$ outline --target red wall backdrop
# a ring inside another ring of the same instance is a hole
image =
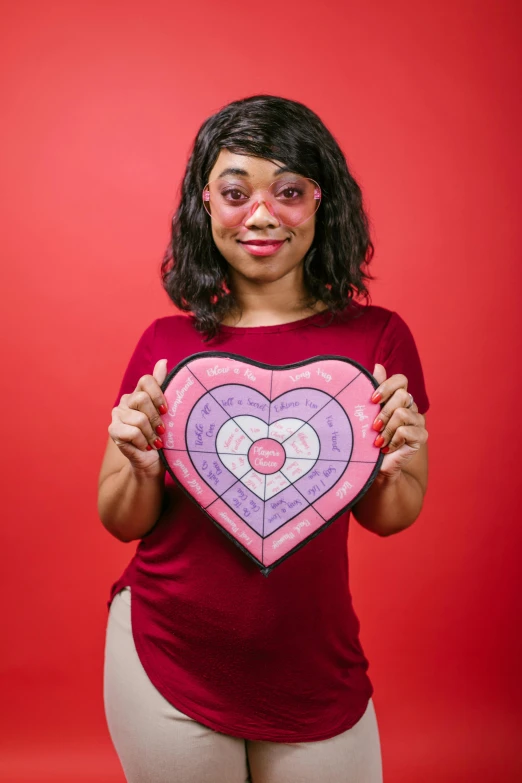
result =
[[[173,312],[157,274],[190,145],[201,121],[228,101],[263,91],[304,101],[320,115],[336,136],[363,188],[375,233],[373,302],[397,310],[411,326],[422,357],[430,399],[431,482],[423,513],[412,529],[382,540],[354,524],[350,536],[353,595],[373,681],[387,783],[483,783],[521,780],[521,613],[519,477],[520,338],[521,6],[514,1],[390,2],[286,2],[246,6],[231,2],[53,2],[20,0],[4,5],[2,33],[2,221],[3,513],[1,645],[0,778],[5,781],[122,783],[123,776],[106,728],[101,697],[107,591],[136,548],[113,540],[96,517],[96,483],[114,396],[137,337],[154,318]]]

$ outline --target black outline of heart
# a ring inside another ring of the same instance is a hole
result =
[[[232,535],[206,511],[183,485],[173,473],[164,454],[162,449],[158,449],[160,458],[171,477],[181,489],[192,501],[214,524],[229,539],[256,564],[262,574],[266,577],[278,565],[308,543],[357,503],[368,490],[377,476],[385,455],[379,449],[379,455],[373,470],[363,488],[355,498],[330,519],[279,559],[267,567],[259,561]],[[359,363],[346,357],[334,355],[323,355],[287,365],[269,365],[234,353],[215,351],[197,353],[185,358],[170,371],[161,385],[161,389],[164,393],[174,377],[188,364],[199,358],[222,358],[235,360],[270,371],[278,371],[294,369],[314,363],[323,362],[331,360],[341,361],[354,366],[369,379],[375,389],[380,385],[371,373]]]

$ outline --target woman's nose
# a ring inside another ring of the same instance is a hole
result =
[[[260,199],[253,207],[247,219],[244,224],[245,226],[250,227],[255,225],[260,226],[265,226],[269,225],[274,226],[279,226],[279,222],[273,213],[270,204]]]

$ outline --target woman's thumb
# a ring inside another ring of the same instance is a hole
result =
[[[386,380],[387,375],[385,367],[381,364],[375,364],[374,368],[373,375],[379,384]]]
[[[155,364],[153,372],[153,376],[160,386],[161,386],[167,375],[167,359],[160,359]]]

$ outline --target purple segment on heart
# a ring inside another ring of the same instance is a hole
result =
[[[194,450],[190,454],[193,464],[201,477],[214,491],[217,495],[221,495],[234,484],[237,482],[237,478],[230,472],[226,468],[216,452],[212,453],[208,453],[198,452]]]
[[[228,418],[227,414],[208,392],[200,398],[192,410],[187,423],[186,440],[187,446],[189,451],[215,451],[216,436],[220,428]]]
[[[309,505],[305,498],[302,496],[294,486],[290,486],[269,500],[265,504],[265,522],[264,537],[271,535],[274,531],[299,514]]]
[[[222,498],[236,514],[240,517],[256,532],[261,536],[263,535],[263,501],[240,482],[235,482],[237,483],[221,496]]]
[[[270,410],[270,424],[282,418],[294,417],[306,421],[319,411],[322,407],[330,401],[332,397],[317,389],[310,389],[298,389],[292,390],[280,396],[271,403]]]
[[[295,486],[304,497],[312,504],[320,497],[326,493],[340,478],[343,474],[348,463],[335,461],[323,460],[318,460],[310,471],[302,478],[295,482]]]
[[[347,416],[340,404],[335,400],[331,400],[325,407],[310,419],[309,423],[318,435],[321,445],[320,458],[326,459],[349,460],[352,449],[353,439],[351,426]]]
[[[237,384],[232,384],[219,387],[211,392],[214,397],[231,418],[242,415],[253,415],[268,423],[268,419],[270,406],[269,401],[266,397],[255,390],[248,387]]]

